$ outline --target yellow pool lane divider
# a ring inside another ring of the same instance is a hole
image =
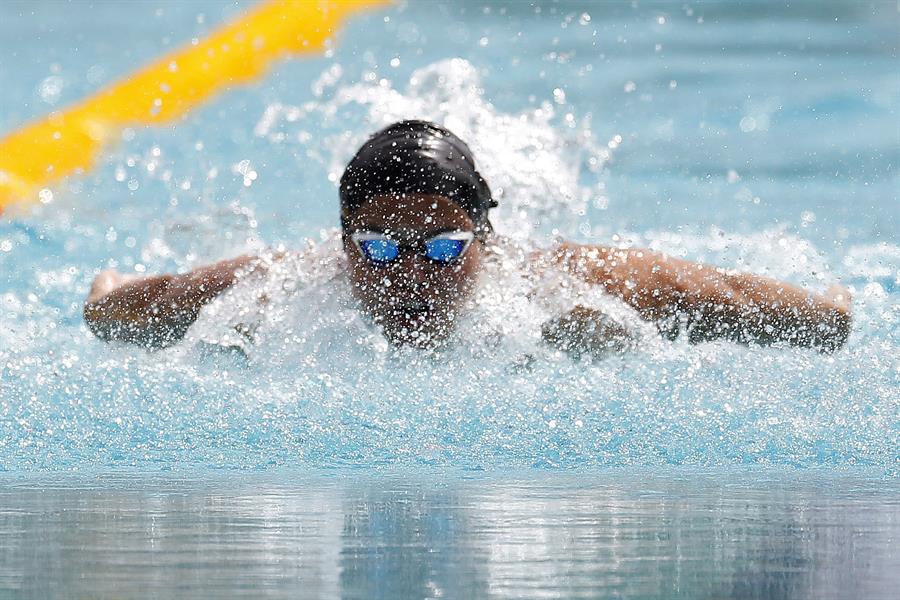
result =
[[[222,27],[203,40],[174,51],[123,80],[109,86],[66,110],[54,112],[7,135],[0,142],[0,213],[7,207],[53,197],[49,187],[70,174],[87,172],[95,163],[104,146],[119,139],[124,127],[160,124],[180,117],[219,92],[256,79],[265,73],[273,62],[287,55],[321,51],[345,17],[360,10],[387,4],[388,0],[268,0],[235,21]]]

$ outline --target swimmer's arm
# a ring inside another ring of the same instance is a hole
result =
[[[804,347],[815,347],[825,352],[832,352],[843,346],[850,334],[851,312],[849,291],[836,285],[824,295],[817,295],[801,288],[765,277],[732,272],[671,257],[651,251],[565,244],[554,253],[554,261],[589,282],[600,285],[610,294],[617,296],[633,307],[646,319],[657,322],[663,332],[673,337],[684,327],[693,342],[722,338],[744,343],[771,344],[781,342]]]
[[[254,256],[244,256],[196,269],[188,273],[177,275],[168,274],[145,277],[122,274],[106,269],[95,278],[84,308],[84,319],[89,329],[98,337],[106,341],[125,341],[152,348],[166,347],[180,340],[197,317],[201,308],[235,283],[242,274],[253,270],[259,262]]]

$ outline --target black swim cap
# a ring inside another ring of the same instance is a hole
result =
[[[374,134],[360,149],[347,166],[340,183],[341,221],[345,228],[348,216],[372,197],[414,193],[442,195],[452,200],[467,212],[479,232],[490,231],[492,226],[488,220],[488,210],[496,206],[488,186],[477,170],[470,150],[464,142],[450,131],[434,123],[418,120],[406,120],[391,125]]]

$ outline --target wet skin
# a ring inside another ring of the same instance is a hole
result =
[[[446,339],[454,328],[454,323],[476,286],[481,267],[483,242],[475,238],[462,256],[448,264],[437,263],[424,256],[420,249],[425,240],[441,233],[456,231],[475,232],[475,225],[466,212],[444,196],[412,194],[399,197],[375,196],[349,216],[343,236],[343,242],[352,289],[364,312],[382,327],[386,337],[395,344],[427,347]],[[365,231],[383,233],[401,243],[400,257],[385,265],[376,264],[364,257],[350,237],[352,233]]]
[[[823,295],[768,278],[690,262],[646,250],[562,243],[553,250],[534,253],[530,258],[537,273],[549,269],[565,271],[625,302],[669,337],[685,333],[693,343],[722,338],[742,343],[767,345],[781,343],[833,352],[845,344],[851,331],[852,312],[848,290],[835,285]],[[448,265],[432,262],[420,253],[423,241],[437,234],[452,231],[474,231],[474,224],[466,213],[447,197],[432,195],[409,195],[401,197],[373,197],[346,218],[343,239],[349,278],[362,311],[378,324],[391,343],[423,348],[441,344],[449,336],[478,283],[485,243],[476,237],[461,257]],[[164,347],[181,339],[203,306],[248,273],[266,267],[256,257],[244,256],[177,275],[159,275],[139,278],[105,270],[96,277],[84,309],[85,323],[101,339],[126,341],[150,347]],[[546,342],[575,355],[628,348],[631,335],[597,310],[575,305],[569,312],[547,323],[541,331]],[[361,254],[350,236],[361,231],[381,232],[401,243],[401,256],[387,265],[374,264]]]

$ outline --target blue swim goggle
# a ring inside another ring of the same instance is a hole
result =
[[[389,264],[398,258],[402,248],[410,247],[418,249],[425,257],[436,263],[444,265],[449,264],[458,259],[464,254],[474,238],[474,233],[470,231],[453,231],[438,234],[418,243],[406,243],[402,244],[383,233],[365,231],[352,233],[351,238],[362,255],[373,263],[381,265]]]

